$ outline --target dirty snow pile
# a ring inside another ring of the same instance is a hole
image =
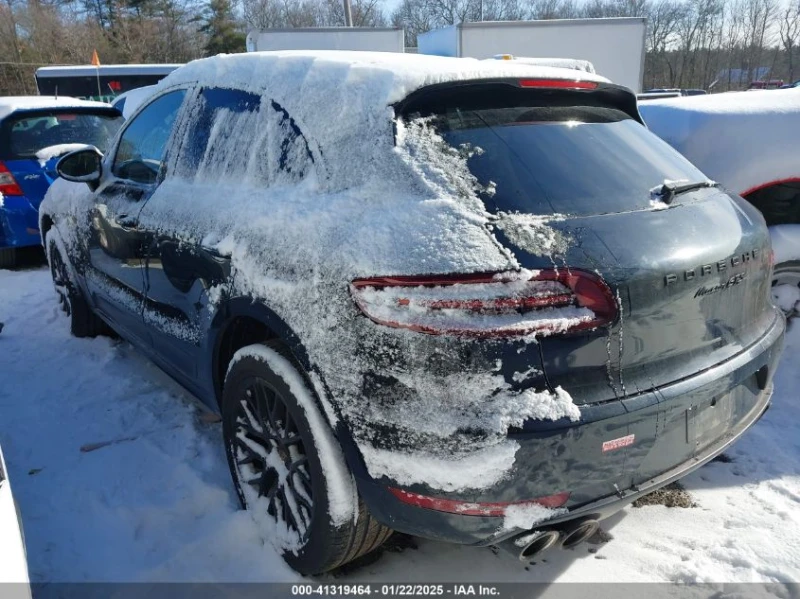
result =
[[[252,515],[240,510],[227,467],[220,423],[208,423],[189,395],[126,343],[105,338],[77,339],[70,337],[67,320],[59,310],[47,269],[0,273],[0,319],[6,325],[0,336],[0,441],[24,525],[30,575],[33,582],[132,581],[302,581],[285,566],[270,542],[264,539]],[[416,539],[417,549],[385,553],[378,561],[339,578],[321,577],[320,582],[578,582],[790,582],[800,580],[800,517],[800,405],[796,399],[800,382],[800,326],[790,328],[782,362],[776,374],[772,409],[728,452],[729,462],[713,462],[682,480],[698,507],[686,509],[652,506],[627,509],[601,524],[614,539],[599,545],[584,544],[571,551],[552,550],[529,568],[506,553]],[[562,597],[567,587],[553,585],[546,589],[531,586],[531,595]]]
[[[715,94],[652,100],[640,103],[639,110],[648,128],[701,168],[705,174],[736,193],[743,194],[749,190],[766,183],[800,176],[800,155],[796,152],[797,132],[800,128],[800,89],[787,89]]]
[[[453,352],[450,340],[424,339],[416,332],[379,327],[362,316],[351,296],[350,281],[367,277],[481,272],[518,273],[521,267],[513,254],[494,237],[493,226],[528,239],[527,245],[552,258],[568,242],[548,226],[548,220],[489,214],[478,194],[492,192],[467,171],[466,160],[481,148],[450,148],[424,118],[405,122],[389,106],[423,85],[481,77],[541,77],[605,81],[596,75],[568,70],[462,59],[405,55],[337,52],[280,52],[241,54],[196,61],[170,74],[153,93],[184,83],[241,89],[252,94],[245,109],[216,109],[207,131],[197,131],[208,107],[202,98],[192,107],[180,146],[187,149],[166,169],[169,174],[138,214],[139,227],[173,238],[197,240],[231,259],[233,287],[223,282],[196,291],[211,303],[223,296],[269,298],[269,308],[299,336],[312,367],[312,381],[327,413],[348,420],[371,470],[399,477],[407,476],[407,468],[390,471],[380,459],[373,428],[383,425],[411,431],[435,428],[427,455],[405,457],[457,463],[464,455],[453,455],[450,416],[480,434],[470,437],[470,450],[488,449],[506,457],[504,472],[508,474],[514,463],[510,447],[491,449],[504,440],[505,426],[483,418],[489,407],[512,399],[520,415],[545,418],[579,417],[566,389],[555,393],[497,386],[496,363],[473,360],[470,387],[462,385],[456,407],[450,376],[430,378],[430,356]],[[405,412],[401,401],[376,407],[365,398],[362,383],[377,359],[393,365],[411,397],[454,408],[438,414]],[[85,226],[91,196],[84,185],[55,184],[43,204],[42,213],[68,214]],[[552,332],[593,318],[590,310],[567,307],[537,311],[537,329]],[[203,328],[170,321],[145,309],[145,318],[166,333],[182,339],[196,339]],[[433,475],[434,470],[419,468],[413,478],[440,490],[457,483]],[[89,231],[74,229],[61,233],[71,247],[85,243]],[[469,477],[474,487],[485,487],[501,473],[499,469]],[[110,197],[107,202],[110,213],[128,212],[127,199]],[[448,369],[462,373],[464,364],[452,357]],[[197,202],[198,197],[224,199],[225,211],[215,201]],[[363,417],[370,409],[383,418],[372,422]],[[536,388],[547,389],[542,376]],[[467,414],[479,415],[464,423]]]

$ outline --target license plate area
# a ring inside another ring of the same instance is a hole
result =
[[[691,425],[691,431],[689,437],[694,439],[694,450],[695,454],[699,453],[709,446],[717,442],[730,433],[736,423],[747,415],[754,404],[758,399],[758,387],[755,373],[726,393],[703,400],[692,406],[690,419]]]

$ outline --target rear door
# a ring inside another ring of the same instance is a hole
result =
[[[178,88],[156,98],[127,123],[120,136],[112,157],[105,164],[108,168],[95,195],[95,201],[90,217],[89,264],[86,281],[97,309],[131,337],[149,346],[149,336],[144,329],[142,317],[145,292],[144,261],[151,239],[149,233],[139,228],[138,219],[143,206],[163,180],[167,151],[186,91]]]
[[[285,183],[302,179],[309,171],[313,162],[306,140],[292,119],[279,105],[256,94],[240,90],[210,87],[201,89],[192,103],[191,118],[181,133],[180,154],[176,157],[175,172],[178,183],[168,191],[159,190],[143,209],[141,229],[146,226],[149,243],[145,267],[146,293],[144,320],[151,334],[155,352],[165,357],[187,377],[194,377],[209,313],[214,310],[210,297],[225,295],[231,270],[230,256],[221,252],[205,239],[209,230],[202,226],[193,226],[187,231],[186,222],[204,223],[203,217],[223,212],[240,203],[230,201],[229,195],[249,193],[248,187],[259,189],[279,181]],[[170,214],[169,222],[155,215]],[[259,157],[259,164],[252,164],[253,154]],[[270,251],[265,247],[258,251]]]

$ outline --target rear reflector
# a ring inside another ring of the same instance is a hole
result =
[[[20,196],[24,194],[18,185],[12,174],[1,160],[0,163],[0,193],[7,196]]]
[[[406,504],[442,512],[464,515],[501,517],[505,515],[507,507],[523,507],[535,505],[553,509],[563,507],[569,499],[570,493],[564,492],[549,496],[516,502],[499,502],[495,503],[469,502],[426,496],[396,488],[391,487],[387,488],[397,499]]]
[[[596,89],[598,86],[597,82],[554,79],[524,79],[519,81],[520,87],[527,88],[547,88],[570,89]]]
[[[608,285],[595,273],[579,270],[547,269],[520,273],[381,277],[354,280],[351,285],[351,293],[357,305],[365,315],[378,324],[430,334],[446,334],[482,337],[564,333],[592,329],[613,322],[618,315],[616,301]]]

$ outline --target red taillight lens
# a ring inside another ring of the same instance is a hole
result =
[[[508,507],[523,507],[533,505],[554,509],[563,507],[569,499],[570,493],[568,492],[517,502],[482,503],[468,502],[427,496],[390,487],[388,490],[403,503],[437,511],[465,515],[490,516],[504,516]]]
[[[18,185],[12,174],[1,160],[0,163],[0,193],[9,196],[20,196],[24,194]]]
[[[617,316],[617,305],[609,286],[597,274],[579,270],[554,269],[521,273],[476,274],[466,275],[380,277],[354,280],[351,285],[351,292],[356,303],[365,315],[379,324],[433,334],[447,334],[471,336],[509,336],[562,333],[596,328],[614,321]]]
[[[569,89],[595,89],[599,86],[596,82],[586,81],[581,81],[557,79],[524,79],[519,81],[520,87],[527,88],[546,88]]]

